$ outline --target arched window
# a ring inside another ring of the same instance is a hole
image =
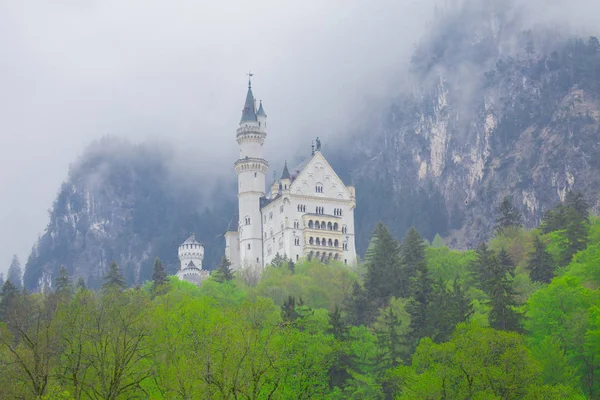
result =
[[[320,223],[317,219],[317,221],[315,221],[315,229],[320,229]]]
[[[321,255],[321,253],[317,251],[315,255],[317,259],[319,259]]]
[[[299,246],[300,244],[300,239],[299,237],[295,237],[294,240],[294,242],[295,246]]]
[[[316,245],[319,245],[317,246],[321,245],[320,237],[319,239],[317,236],[316,241]]]
[[[334,243],[334,247],[337,247],[335,248],[339,247],[339,240],[337,239],[335,239]]]
[[[347,233],[347,228],[348,227],[344,226],[342,228],[342,233],[345,233],[343,234]]]
[[[313,256],[314,256],[314,252],[312,251],[311,251],[308,256],[309,261],[312,260]]]
[[[250,225],[250,218],[251,217],[247,216],[245,218],[245,223],[246,225]]]
[[[334,255],[334,260],[338,260],[339,256],[337,253]]]
[[[328,222],[327,226],[328,230],[331,230],[329,231],[333,230],[333,226],[331,222]]]
[[[323,185],[321,183],[317,183],[315,189],[316,193],[323,193]]]
[[[331,247],[333,246],[333,242],[332,239],[329,239],[328,242],[328,246]]]
[[[294,227],[295,229],[299,229],[299,221],[294,221]]]
[[[335,231],[337,231],[339,228],[339,226],[337,222],[335,224],[334,222],[333,229]]]
[[[325,230],[326,228],[326,224],[324,220],[322,223],[321,221],[321,229]]]
[[[308,227],[309,229],[313,229],[314,225],[313,226],[313,221],[311,220],[309,220]]]
[[[315,238],[311,237],[309,239],[309,244],[312,245],[314,244],[314,239]]]
[[[327,242],[326,238],[322,238],[322,246],[327,246]]]
[[[323,253],[321,257],[321,262],[324,262],[325,261],[326,253]]]

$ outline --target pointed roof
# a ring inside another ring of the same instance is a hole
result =
[[[267,116],[265,112],[262,103],[262,99],[259,104],[259,108],[257,112],[257,116],[265,117],[266,118]]]
[[[248,84],[248,89],[240,123],[247,122],[257,121],[257,116],[255,110],[255,102],[251,87],[251,83],[250,78]]]
[[[184,241],[182,245],[195,244],[201,244],[195,238],[195,233],[191,233],[189,237]]]
[[[285,165],[280,179],[291,179],[289,171],[287,165],[287,161],[285,161]]]

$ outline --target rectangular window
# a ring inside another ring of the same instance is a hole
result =
[[[251,248],[251,244],[247,244],[247,249],[250,250]]]

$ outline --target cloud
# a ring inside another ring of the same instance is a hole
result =
[[[13,251],[25,260],[32,243],[47,222],[47,211],[69,166],[95,138],[108,134],[139,141],[154,138],[169,141],[182,152],[187,167],[220,177],[233,177],[232,164],[237,155],[235,132],[244,101],[247,69],[254,71],[254,94],[264,102],[270,129],[266,147],[267,157],[278,162],[309,151],[312,138],[320,136],[325,144],[337,142],[340,133],[351,131],[365,118],[363,112],[370,99],[378,99],[398,91],[413,47],[425,29],[430,29],[435,0],[310,0],[299,2],[272,0],[177,1],[153,0],[60,0],[49,2],[23,0],[0,2],[0,147],[5,150],[0,160],[0,184],[5,193],[0,213],[0,265],[8,265]],[[588,1],[578,0],[587,17],[592,10]],[[552,17],[552,11],[540,0],[534,2]],[[558,11],[565,9],[567,2],[555,0]],[[578,17],[573,6],[568,7],[573,19]]]

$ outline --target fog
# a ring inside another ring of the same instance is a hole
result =
[[[431,25],[435,0],[309,0],[301,2],[266,0],[247,1],[147,0],[58,0],[50,2],[0,0],[0,144],[4,154],[0,159],[0,184],[4,193],[0,214],[0,271],[6,271],[13,252],[19,255],[23,265],[37,236],[47,224],[47,212],[62,181],[66,179],[69,165],[96,139],[108,134],[138,141],[157,139],[171,143],[180,153],[188,168],[219,178],[234,177],[232,166],[237,154],[235,132],[245,96],[248,70],[252,70],[254,95],[262,100],[270,121],[265,155],[277,163],[310,151],[311,141],[318,135],[330,150],[340,137],[365,121],[370,104],[399,92],[414,44]],[[599,6],[590,1],[542,0],[525,2],[527,12],[534,22],[558,21],[587,27],[597,22]]]

